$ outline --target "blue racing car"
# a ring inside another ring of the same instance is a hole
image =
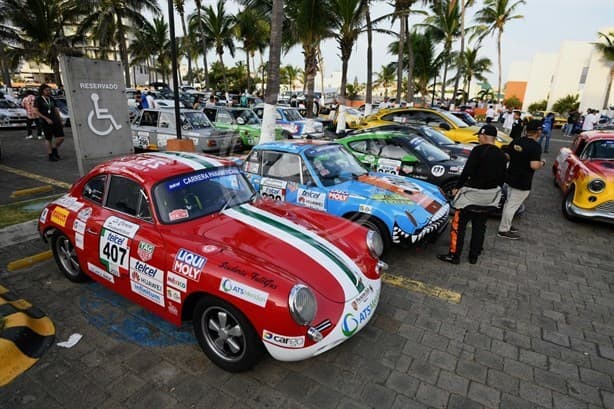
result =
[[[381,238],[384,248],[394,244],[416,245],[428,238],[435,238],[444,230],[448,222],[450,207],[442,191],[434,185],[408,177],[367,171],[357,159],[340,144],[320,141],[302,141],[298,142],[274,142],[261,144],[254,147],[243,164],[243,170],[261,196],[276,200],[285,201],[324,211],[353,220],[375,231]]]

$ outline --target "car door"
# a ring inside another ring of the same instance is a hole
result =
[[[177,137],[175,116],[173,111],[169,110],[168,111],[159,111],[158,114],[157,142],[160,150],[166,150],[167,141],[170,139],[174,139]]]
[[[144,109],[135,121],[133,132],[133,145],[138,148],[145,149],[158,149],[157,138],[158,125],[159,111]]]

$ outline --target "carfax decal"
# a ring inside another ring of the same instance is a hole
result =
[[[295,349],[303,347],[305,342],[305,336],[286,336],[278,334],[272,332],[267,330],[263,330],[263,340],[267,342],[278,346]]]
[[[50,221],[62,227],[65,227],[68,216],[70,213],[70,211],[64,208],[60,207],[56,207],[53,211],[51,215]]]
[[[220,284],[219,290],[235,297],[259,306],[263,308],[266,304],[268,297],[268,293],[254,288],[239,282],[233,280],[229,278],[222,277]]]
[[[178,273],[194,281],[199,281],[200,275],[207,261],[206,257],[196,254],[182,248],[180,248],[176,255],[173,266],[173,271]]]

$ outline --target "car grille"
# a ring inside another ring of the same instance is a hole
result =
[[[595,210],[598,211],[609,213],[614,213],[614,201],[607,201],[596,207]]]

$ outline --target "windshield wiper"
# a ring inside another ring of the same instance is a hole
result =
[[[238,195],[238,193],[232,193],[225,202],[219,212],[221,213],[229,207],[230,203],[236,199]]]

